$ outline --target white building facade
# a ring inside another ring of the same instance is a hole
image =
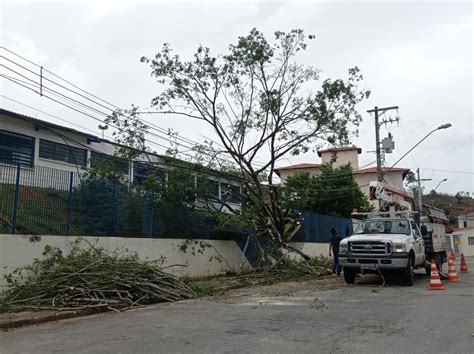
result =
[[[77,185],[87,169],[95,164],[108,159],[113,160],[116,166],[126,177],[130,183],[137,182],[144,179],[150,160],[154,169],[163,170],[164,174],[167,168],[176,165],[177,160],[166,156],[147,153],[147,156],[135,161],[128,161],[115,156],[116,151],[120,146],[115,143],[93,135],[7,110],[0,109],[0,183],[11,182],[17,168],[21,168],[19,184],[40,187],[59,187],[66,190],[70,182],[68,177],[69,173],[73,175],[73,186]],[[222,199],[228,194],[233,195],[226,202],[237,207],[241,203],[236,196],[240,195],[240,183],[238,178],[217,172],[207,171],[206,175],[213,192],[218,199]],[[66,174],[54,173],[62,170]]]

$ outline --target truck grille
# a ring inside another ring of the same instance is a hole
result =
[[[349,243],[349,253],[356,255],[387,255],[392,254],[391,243],[387,242],[377,241],[353,241]]]

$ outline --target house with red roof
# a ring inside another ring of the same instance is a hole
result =
[[[321,172],[321,166],[326,163],[331,163],[334,168],[350,163],[353,169],[353,175],[354,179],[359,186],[362,192],[369,197],[369,185],[371,181],[377,181],[377,167],[359,168],[359,164],[358,155],[362,153],[362,149],[357,147],[340,147],[338,148],[331,148],[317,151],[318,156],[322,159],[320,163],[303,163],[277,168],[275,170],[281,180],[281,185],[284,186],[288,177],[301,172],[307,172],[314,176],[318,176]],[[404,191],[403,180],[411,169],[398,167],[390,168],[382,168],[384,176],[384,182],[386,186],[391,187],[395,190]],[[376,201],[372,201],[375,206]]]

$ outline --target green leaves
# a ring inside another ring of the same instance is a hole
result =
[[[283,195],[283,199],[288,208],[303,211],[310,211],[321,214],[345,217],[350,217],[351,212],[355,208],[362,212],[371,211],[371,206],[367,198],[360,190],[357,184],[353,179],[352,174],[352,169],[350,164],[334,168],[330,164],[322,165],[320,176],[313,176],[308,173],[301,173],[288,177],[286,184],[282,191]]]
[[[288,32],[276,31],[272,37],[267,37],[254,27],[247,35],[238,37],[236,42],[229,45],[228,50],[219,55],[212,55],[210,48],[200,45],[190,59],[186,60],[173,53],[171,47],[166,43],[152,60],[143,57],[141,61],[150,65],[152,75],[159,81],[162,92],[152,99],[152,104],[169,113],[207,122],[219,140],[221,159],[233,160],[243,179],[245,204],[253,208],[251,219],[262,238],[272,241],[280,242],[288,221],[277,193],[269,193],[267,186],[273,186],[275,162],[289,155],[305,153],[316,144],[328,143],[340,145],[348,144],[351,130],[356,129],[361,121],[361,116],[356,109],[357,104],[369,95],[369,90],[357,88],[363,77],[357,67],[348,69],[348,78],[326,79],[320,83],[320,70],[297,62],[298,55],[308,49],[307,44],[316,36],[306,35],[302,29],[294,29]],[[256,160],[263,162],[258,166]],[[197,151],[205,151],[200,147]]]

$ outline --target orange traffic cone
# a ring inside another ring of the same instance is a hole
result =
[[[457,275],[456,270],[454,265],[454,261],[452,257],[449,259],[448,260],[448,282],[459,282],[460,280]]]
[[[461,264],[460,271],[458,272],[463,273],[469,273],[469,272],[465,258],[463,252],[461,255]]]
[[[440,277],[438,271],[436,267],[436,263],[433,259],[431,262],[431,269],[430,284],[428,288],[430,290],[443,290],[445,289],[441,282]]]
[[[453,250],[451,250],[450,253],[451,258],[454,260],[456,260],[456,258],[455,254]]]

